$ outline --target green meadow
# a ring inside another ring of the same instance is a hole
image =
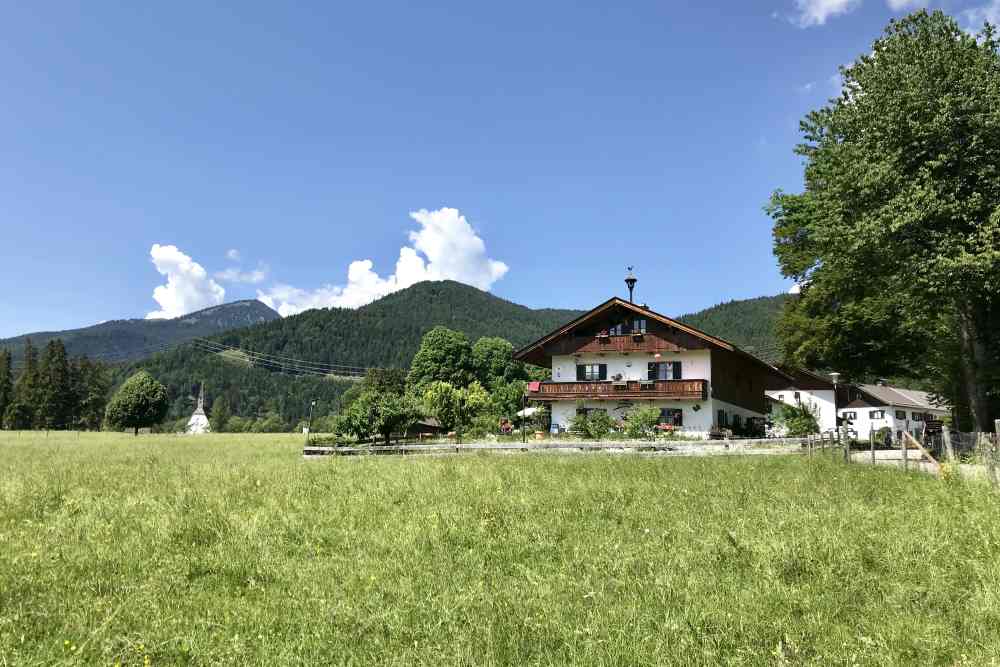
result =
[[[371,457],[303,461],[300,435],[150,436],[0,433],[0,665],[348,664],[355,665],[775,665],[997,664],[1000,653],[1000,500],[985,484],[949,482],[894,469],[844,465],[821,457],[668,458],[604,455],[467,455],[443,457]]]

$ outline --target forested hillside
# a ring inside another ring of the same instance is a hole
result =
[[[782,359],[775,329],[775,325],[782,310],[792,296],[785,294],[774,296],[731,301],[717,305],[696,313],[683,316],[678,319],[710,334],[720,337],[765,360],[775,364]]]
[[[419,283],[355,310],[337,308],[311,311],[251,328],[229,332],[214,339],[226,344],[257,352],[325,363],[335,363],[359,366],[407,367],[418,348],[423,334],[435,326],[441,325],[464,333],[473,341],[484,336],[502,336],[517,347],[533,341],[559,325],[578,316],[581,311],[546,309],[535,310],[509,302],[484,291],[453,281]]]
[[[464,333],[473,341],[485,336],[502,336],[517,346],[529,343],[577,315],[580,311],[529,308],[511,303],[486,292],[452,281],[420,283],[355,310],[332,308],[312,311],[211,337],[214,341],[254,352],[316,362],[367,367],[408,367],[424,333],[439,324]],[[119,371],[118,380],[143,367],[166,385],[172,401],[169,417],[176,420],[190,414],[196,385],[204,380],[209,403],[224,395],[231,414],[261,418],[276,416],[290,425],[307,416],[309,400],[317,399],[317,415],[335,411],[340,394],[353,384],[349,381],[287,375],[250,367],[186,345],[160,353]]]
[[[30,339],[36,348],[43,348],[50,340],[61,339],[69,356],[74,357],[86,356],[109,363],[125,361],[147,357],[165,347],[175,345],[197,337],[208,336],[239,327],[245,327],[281,318],[274,310],[257,300],[243,300],[205,309],[172,319],[131,319],[110,321],[87,327],[71,330],[30,333],[0,341],[0,349],[10,349],[16,363],[20,360],[26,339]]]

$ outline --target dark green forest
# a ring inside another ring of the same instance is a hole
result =
[[[780,345],[776,335],[775,325],[785,306],[794,297],[786,294],[726,302],[693,314],[682,316],[680,320],[710,334],[720,337],[757,356],[772,363],[779,363],[782,358]]]

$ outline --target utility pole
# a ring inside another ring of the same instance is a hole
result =
[[[309,410],[309,418],[305,436],[305,445],[308,446],[310,440],[311,434],[311,428],[313,420],[313,411],[317,402],[314,398],[310,403]]]

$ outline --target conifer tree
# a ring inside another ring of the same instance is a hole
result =
[[[4,425],[4,416],[8,407],[11,403],[13,399],[13,380],[12,357],[10,351],[5,349],[0,352],[0,428]]]
[[[15,383],[13,398],[7,406],[5,414],[5,421],[9,429],[27,429],[34,428],[37,422],[38,386],[38,354],[29,337],[25,342],[23,353],[23,367]]]
[[[81,357],[72,365],[73,385],[73,401],[74,405],[73,420],[81,428],[89,430],[100,430],[111,384],[108,370],[102,365],[92,361],[86,357]]]
[[[70,427],[74,408],[74,395],[69,363],[64,345],[59,338],[48,341],[39,366],[37,391],[38,401],[35,405],[37,412],[36,421],[39,425],[49,429],[64,429]]]

